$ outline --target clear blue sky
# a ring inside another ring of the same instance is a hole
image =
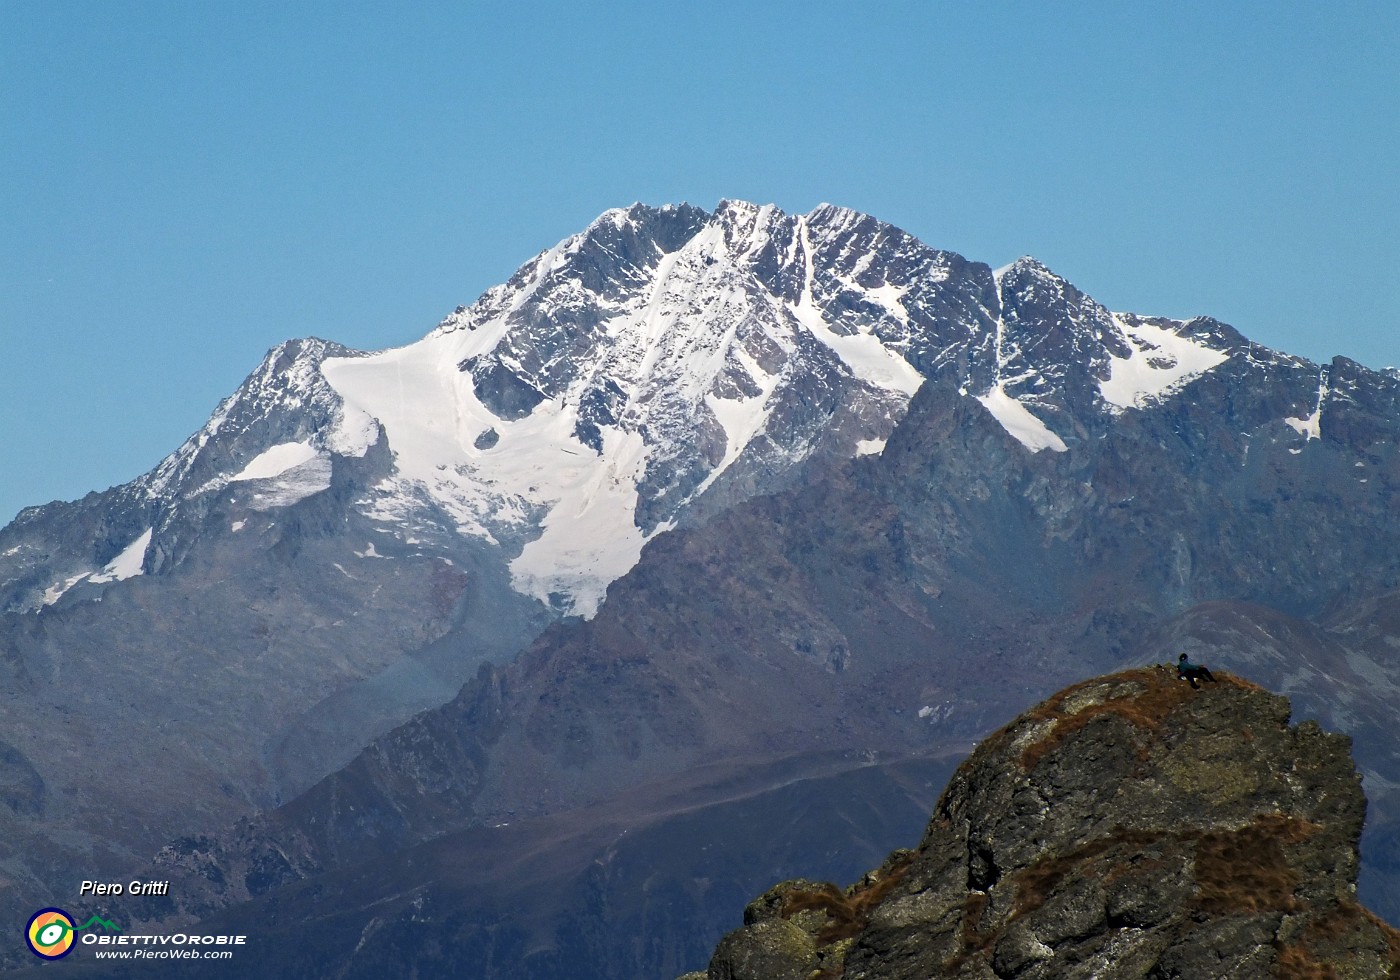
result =
[[[1213,314],[1267,345],[1320,360],[1341,353],[1378,368],[1400,360],[1400,3],[861,2],[435,3],[5,0],[0,17],[0,523],[24,505],[77,496],[138,476],[175,448],[280,340],[313,334],[371,350],[405,343],[609,206],[742,198],[804,212],[824,200],[870,212],[938,246],[997,265],[1029,252],[1111,307],[1167,315]]]

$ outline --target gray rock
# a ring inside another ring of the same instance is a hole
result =
[[[746,926],[726,936],[718,946],[707,971],[708,980],[807,980],[818,964],[815,942],[809,934],[796,925],[782,918],[772,918]]]
[[[1356,856],[1366,806],[1347,737],[1325,732],[1312,722],[1289,726],[1289,702],[1221,671],[1220,682],[1195,692],[1167,670],[1147,668],[1085,682],[1055,695],[984,741],[954,776],[936,807],[921,847],[860,913],[835,949],[834,911],[822,922],[798,922],[791,912],[814,905],[793,900],[832,887],[794,881],[774,888],[753,905],[766,929],[747,926],[721,942],[721,950],[743,950],[748,963],[767,955],[775,964],[799,933],[817,940],[812,958],[835,967],[846,980],[892,980],[918,977],[1117,978],[1318,976],[1383,977],[1400,966],[1400,935],[1355,902]],[[772,927],[788,919],[791,931]]]

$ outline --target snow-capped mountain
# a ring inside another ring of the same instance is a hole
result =
[[[384,438],[392,461],[387,473],[360,488],[352,507],[404,541],[465,534],[499,546],[509,558],[514,587],[562,612],[593,615],[609,583],[633,566],[646,539],[746,496],[780,487],[806,459],[878,452],[925,378],[950,376],[1032,451],[1056,450],[1216,367],[1247,345],[1224,325],[1113,314],[1030,258],[997,271],[924,245],[895,227],[831,205],[794,217],[771,207],[724,201],[713,214],[689,206],[616,210],[525,264],[513,278],[453,313],[420,342],[403,348],[365,355],[314,339],[279,346],[195,436],[146,476],[99,499],[102,534],[54,548],[51,527],[26,536],[47,511],[27,510],[5,536],[0,581],[9,609],[33,609],[139,571],[161,572],[180,560],[218,494],[241,494],[248,506],[270,513],[331,489],[333,461],[361,459]],[[1292,409],[1304,420],[1317,408]]]
[[[384,522],[412,526],[433,506],[458,530],[519,549],[511,568],[519,589],[569,611],[592,615],[608,584],[633,566],[647,538],[672,526],[711,489],[728,499],[776,486],[792,468],[814,455],[850,456],[881,444],[923,378],[902,354],[916,330],[896,299],[918,281],[903,252],[864,263],[879,286],[867,295],[859,327],[831,328],[841,317],[814,298],[831,283],[815,274],[814,250],[850,236],[834,209],[795,219],[769,209],[729,203],[712,216],[691,208],[616,210],[527,264],[511,281],[454,314],[417,345],[368,357],[330,360],[321,370],[349,407],[384,424],[395,458],[394,473],[364,501],[368,511]],[[928,267],[943,257],[906,239],[903,245]]]
[[[1091,580],[1101,556],[1126,541],[1147,542],[1113,568],[1119,604],[1091,627],[1102,658],[1108,633],[1222,593],[1310,613],[1355,580],[1388,583],[1386,536],[1356,532],[1386,510],[1400,411],[1400,378],[1342,360],[1320,366],[1262,348],[1210,318],[1181,321],[1108,310],[1031,258],[997,269],[936,249],[879,220],[833,206],[794,216],[768,206],[723,201],[713,213],[689,206],[611,210],[403,348],[366,354],[313,338],[278,346],[200,430],[144,477],[79,501],[29,508],[0,533],[1,672],[10,693],[0,751],[1,820],[16,845],[0,874],[40,892],[82,862],[30,862],[65,827],[67,848],[116,872],[169,839],[294,797],[419,711],[449,702],[483,663],[508,664],[552,623],[578,617],[511,676],[521,708],[494,766],[507,782],[479,802],[483,813],[536,796],[545,772],[576,780],[549,799],[594,799],[567,751],[541,765],[531,753],[574,744],[578,718],[609,704],[615,647],[647,651],[705,623],[676,661],[636,688],[654,726],[687,743],[667,761],[749,744],[776,693],[741,670],[717,673],[711,686],[731,707],[682,723],[662,718],[722,635],[760,672],[795,656],[819,671],[785,694],[797,714],[864,657],[919,656],[937,636],[959,636],[989,658],[1022,641],[982,622],[1006,614],[1001,590],[1030,589],[1020,621],[1037,624],[1103,595]],[[940,686],[920,684],[907,712],[880,729],[891,741],[949,719],[966,735],[983,715]],[[632,718],[596,723],[608,748],[589,777],[657,765]],[[888,607],[914,619],[898,643],[859,624],[874,606],[860,584],[873,568],[904,583]],[[816,500],[772,503],[848,471],[889,473],[889,485]],[[1270,513],[1295,513],[1304,499],[1318,510],[1289,547],[1260,545]],[[609,588],[626,588],[625,642],[608,633]],[[713,529],[729,529],[698,562],[665,559]],[[163,766],[118,780],[133,744]],[[827,737],[817,716],[774,745]],[[598,635],[599,667],[568,638]],[[443,785],[485,762],[470,748]],[[1178,525],[1174,502],[1190,498],[1196,523]],[[825,577],[802,578],[830,540]],[[901,692],[906,678],[888,674],[878,690]],[[1308,575],[1332,585],[1300,599]],[[792,516],[767,542],[769,517]],[[678,624],[657,632],[661,606]],[[849,739],[874,730],[843,721]]]
[[[1321,367],[1253,345],[1217,322],[1153,319],[1109,312],[1029,259],[997,272],[969,265],[963,280],[986,286],[977,332],[957,319],[932,323],[950,342],[919,357],[916,332],[891,342],[926,377],[879,452],[804,472],[800,480],[653,539],[592,618],[545,631],[511,664],[487,666],[449,703],[414,717],[290,803],[223,832],[170,843],[151,873],[176,880],[201,909],[228,907],[208,921],[280,933],[278,954],[345,907],[358,909],[318,951],[333,972],[371,971],[382,961],[497,977],[662,976],[702,966],[710,952],[684,948],[697,923],[716,937],[735,923],[714,899],[738,890],[726,860],[770,825],[755,893],[782,877],[806,822],[824,817],[844,826],[810,849],[804,872],[820,875],[868,841],[845,808],[892,814],[918,779],[880,788],[871,771],[890,759],[947,757],[1053,689],[1102,670],[1172,661],[1180,652],[1293,695],[1299,715],[1353,735],[1373,806],[1360,887],[1372,905],[1393,917],[1400,752],[1395,751],[1400,531],[1392,510],[1400,485],[1400,383],[1341,358]],[[1243,785],[1210,749],[1179,773],[1205,813]],[[440,940],[426,952],[399,938],[427,921]],[[304,919],[272,922],[270,910],[309,907]],[[466,865],[480,872],[466,888],[456,875]],[[1288,777],[1307,780],[1310,761]]]
[[[313,339],[287,342],[273,349],[233,395],[221,402],[207,423],[150,472],[123,486],[73,502],[26,508],[0,535],[0,595],[9,611],[34,611],[65,598],[96,598],[102,591],[90,587],[143,574],[166,572],[182,559],[193,540],[208,533],[205,523],[222,491],[235,499],[240,490],[249,508],[269,513],[331,488],[332,459],[362,458],[379,437],[375,429],[356,431],[355,424],[366,420],[346,417],[342,401],[321,375],[320,365],[327,356],[354,354],[338,345]]]

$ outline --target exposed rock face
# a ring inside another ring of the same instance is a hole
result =
[[[745,925],[722,940],[707,970],[709,980],[999,978],[1387,977],[1400,968],[1400,936],[1356,901],[1357,848],[1367,805],[1346,738],[1307,722],[1291,728],[1289,701],[1230,675],[1195,692],[1168,670],[1148,668],[1099,678],[1064,690],[985,740],[953,777],[917,850],[900,852],[848,890],[799,880],[778,885],[745,909]]]

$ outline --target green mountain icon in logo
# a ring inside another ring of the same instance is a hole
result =
[[[115,924],[108,920],[102,918],[97,915],[93,915],[87,922],[80,926],[75,927],[74,931],[78,931],[89,928],[94,925],[99,925],[108,931],[117,932],[121,931]]]

